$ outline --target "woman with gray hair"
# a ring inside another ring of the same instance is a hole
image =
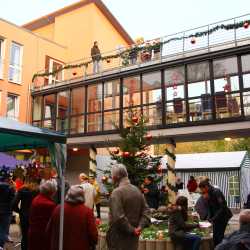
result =
[[[98,239],[98,234],[94,218],[93,211],[89,208],[84,205],[85,197],[83,188],[79,185],[75,185],[70,188],[66,196],[64,207],[64,227],[63,250],[87,250],[94,249]],[[49,245],[47,249],[50,250],[58,250],[59,248],[58,244],[59,240],[60,210],[60,204],[55,210],[49,223],[47,228],[47,232],[48,241]]]
[[[47,249],[46,242],[46,235],[45,233],[47,225],[56,206],[55,202],[53,201],[53,197],[56,192],[57,188],[54,182],[49,180],[42,183],[39,188],[40,192],[34,199],[31,206],[29,226],[28,241],[28,250],[42,250]]]

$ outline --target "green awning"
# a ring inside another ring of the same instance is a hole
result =
[[[49,130],[36,127],[26,124],[10,119],[0,117],[0,152],[31,148],[48,147],[52,144],[56,143],[60,143],[65,144],[66,142],[66,138],[64,135]]]

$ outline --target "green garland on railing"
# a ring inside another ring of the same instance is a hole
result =
[[[236,29],[244,27],[245,23],[250,24],[250,20],[246,20],[237,23],[224,25],[226,24],[224,24],[218,25],[212,28],[205,31],[199,32],[185,36],[179,37],[174,37],[169,39],[162,42],[158,42],[152,45],[151,44],[147,44],[143,46],[138,46],[133,47],[112,55],[104,56],[100,59],[103,61],[106,61],[110,59],[113,59],[121,57],[124,61],[122,62],[123,66],[127,66],[129,62],[129,56],[132,52],[136,54],[141,51],[147,52],[160,50],[162,46],[162,45],[175,41],[192,38],[202,37],[215,32],[221,29],[228,30]],[[93,62],[90,59],[89,61],[77,64],[72,64],[66,65],[50,72],[38,73],[34,74],[32,79],[32,83],[34,81],[36,77],[41,77],[53,75],[54,76],[61,71],[66,69],[79,68],[84,66],[87,70],[89,64]]]

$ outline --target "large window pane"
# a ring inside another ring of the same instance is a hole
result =
[[[102,84],[97,84],[93,85],[89,85],[88,88],[88,112],[94,112],[101,111],[102,107]]]
[[[115,109],[119,108],[120,106],[120,80],[112,80],[114,81],[105,82],[104,85],[104,110]]]
[[[55,96],[53,93],[52,95],[48,95],[44,97],[44,118],[47,119],[51,119],[49,118],[54,119],[56,116],[56,109]]]
[[[22,46],[16,43],[12,42],[11,45],[10,57],[9,72],[9,81],[12,81],[16,83],[20,83],[21,81],[21,70],[22,52]]]
[[[165,80],[166,96],[166,100],[169,101],[178,98],[184,98],[184,85],[185,79],[184,68],[182,65],[181,67],[177,67],[165,70]]]
[[[42,96],[36,96],[38,97],[34,97],[33,100],[33,121],[40,120],[42,119]]]
[[[243,84],[244,88],[250,88],[250,74],[243,74]]]
[[[88,114],[87,119],[87,131],[90,132],[101,131],[102,129],[102,114],[100,113],[96,113],[94,114]]]
[[[140,85],[140,77],[138,76],[133,76],[135,77],[131,77],[125,78],[123,80],[123,105],[124,107],[140,105],[141,104]]]
[[[112,130],[117,129],[115,128],[119,126],[119,110],[115,110],[117,111],[113,111],[105,112],[104,115],[104,130]]]
[[[224,92],[219,92],[215,94],[215,99],[216,117],[219,119],[223,118],[236,117],[241,115],[240,104],[240,95],[238,94],[227,94]]]
[[[19,96],[14,95],[10,94],[8,94],[7,99],[7,117],[14,119],[18,119],[19,115]]]
[[[215,92],[222,92],[222,91],[227,93],[232,91],[236,91],[239,90],[239,86],[238,71],[237,58],[235,57],[231,57],[233,58],[226,58],[218,60],[214,60],[213,64],[214,76],[215,80],[214,81]]]
[[[82,114],[85,112],[85,88],[83,87],[79,87],[81,88],[77,88],[73,89],[71,95],[72,95],[71,104],[71,115]]]
[[[63,119],[67,117],[68,115],[69,99],[69,91],[65,91],[63,92],[59,92],[57,96],[57,117]]]
[[[250,72],[250,54],[246,55],[245,55],[241,57],[242,65],[242,69],[243,73],[248,72]]]
[[[84,131],[84,117],[82,114],[81,116],[71,117],[70,124],[70,133],[72,134],[83,133]]]
[[[123,127],[125,127],[125,128],[129,126],[130,126],[132,125],[128,123],[129,114],[129,110],[127,109],[123,109]],[[133,115],[140,117],[142,113],[141,112],[141,107],[136,107],[132,109]]]
[[[207,94],[211,93],[210,84],[209,70],[209,66],[208,62],[201,62],[203,63],[198,63],[189,65],[187,66],[188,76],[188,97],[197,97],[203,94]]]
[[[144,106],[143,109],[143,114],[147,120],[147,125],[150,126],[157,125],[161,125],[162,123],[162,105],[150,105],[148,106]]]
[[[148,104],[152,103],[161,102],[162,100],[161,80],[161,72],[159,71],[160,72],[155,72],[147,74],[143,74],[142,80],[143,86],[143,104]]]
[[[212,119],[212,110],[211,103],[212,103],[210,95],[202,95],[201,98],[193,99],[189,100],[189,121],[194,122],[192,121],[196,121],[207,120]]]
[[[247,92],[243,93],[243,101],[245,116],[250,116],[250,92]]]
[[[177,123],[181,123],[186,121],[186,110],[185,103],[181,98],[177,98],[172,101],[173,102],[168,102],[166,105],[166,120],[167,124]]]

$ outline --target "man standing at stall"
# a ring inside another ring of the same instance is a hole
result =
[[[207,200],[208,210],[208,219],[213,225],[213,236],[214,246],[216,246],[223,240],[226,227],[228,223],[228,222],[232,216],[232,212],[231,211],[227,206],[227,204],[224,196],[221,190],[212,186],[209,182],[209,180],[205,180],[200,182],[199,187],[203,196]]]

